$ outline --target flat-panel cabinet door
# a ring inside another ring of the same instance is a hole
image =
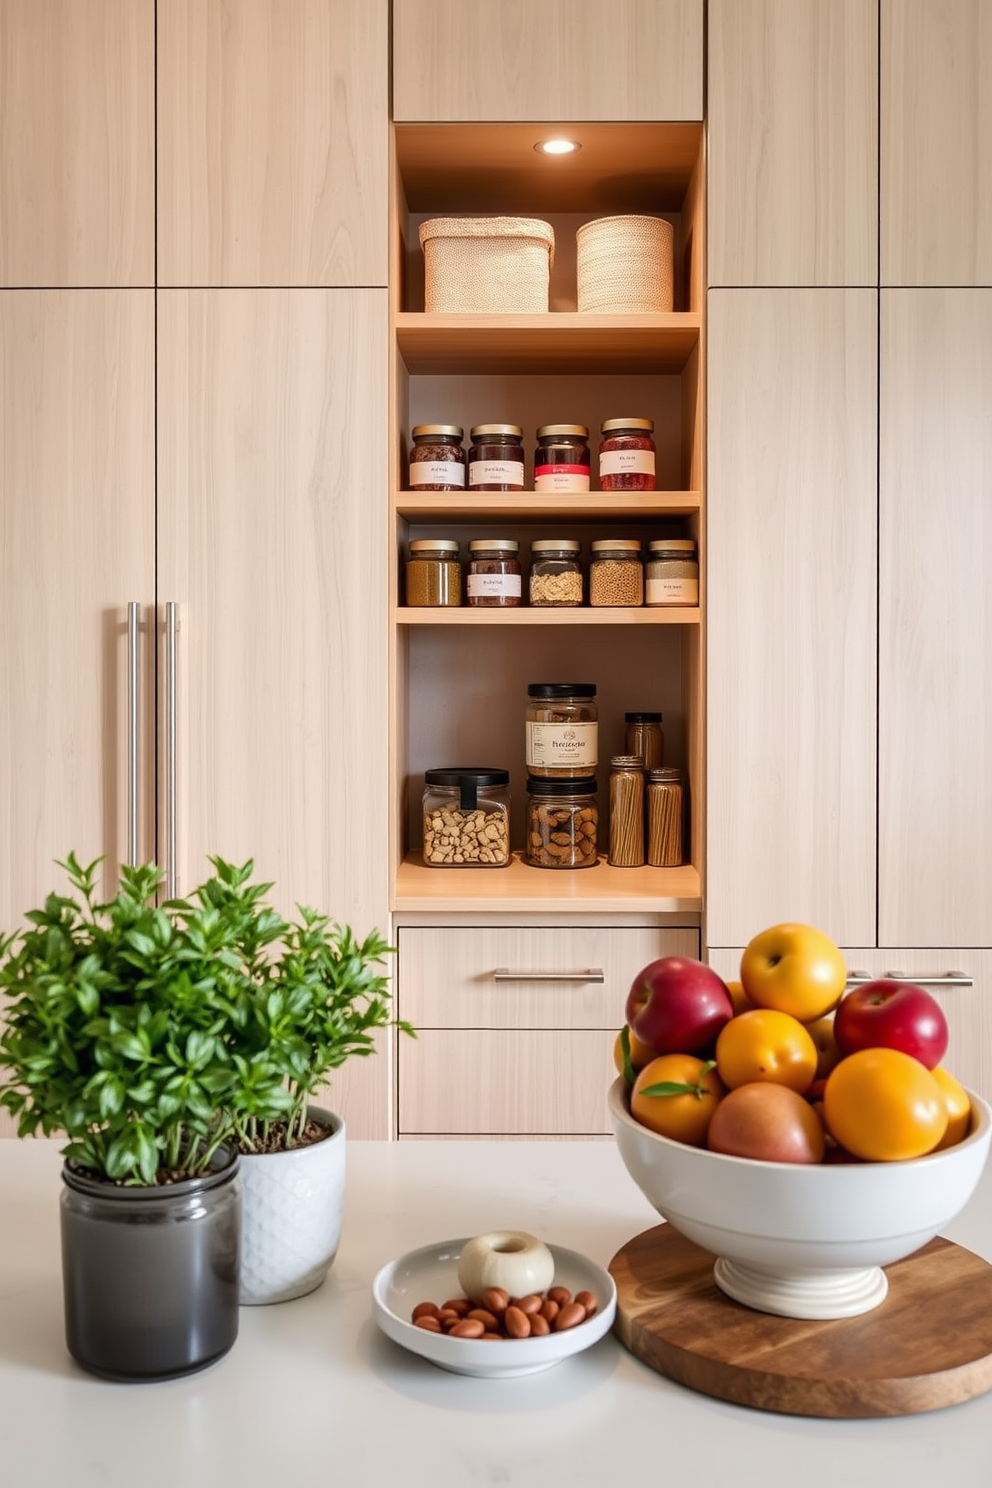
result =
[[[0,19],[0,285],[7,287],[150,286],[154,275],[154,0],[1,0]]]
[[[881,0],[881,283],[894,286],[976,286],[992,284],[992,109],[988,106],[992,73],[992,6],[985,0]]]
[[[396,121],[675,121],[703,119],[703,0],[499,0],[393,0],[393,110]]]
[[[208,853],[242,862],[251,857],[284,914],[303,901],[364,934],[374,926],[387,932],[387,631],[386,445],[381,436],[386,404],[387,310],[386,290],[160,290],[158,327],[159,597],[178,606],[176,822],[178,888],[185,893],[208,872]],[[376,1131],[366,1129],[366,1111],[343,1110],[354,1135],[386,1135],[386,1060],[357,1060],[356,1080],[374,1085]]]
[[[878,25],[876,0],[710,0],[708,15],[708,235],[709,285],[748,286],[865,285],[877,282]]]
[[[789,919],[815,923],[841,944],[872,942],[875,929],[876,520],[877,316],[874,290],[710,290],[708,298],[708,595],[706,941],[709,946],[740,946],[765,926]]]
[[[387,283],[389,0],[158,0],[158,273],[162,285],[383,286]]]
[[[992,940],[992,606],[989,599],[992,535],[988,516],[992,494],[992,290],[883,290],[881,336],[879,811],[879,944],[898,946],[991,946]]]
[[[66,891],[65,875],[53,865],[73,850],[84,863],[104,854],[100,891],[112,896],[129,846],[129,669],[128,602],[139,603],[143,630],[132,632],[139,686],[134,719],[138,748],[137,848],[142,861],[155,856],[152,770],[154,766],[154,317],[153,290],[15,290],[0,293],[0,819],[0,929],[11,931],[51,890]]]

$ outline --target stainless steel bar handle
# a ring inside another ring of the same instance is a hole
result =
[[[168,899],[176,897],[178,891],[177,868],[177,653],[178,607],[174,600],[166,603],[165,634],[166,707],[166,891]]]
[[[906,980],[921,986],[949,989],[974,987],[974,979],[965,973],[952,970],[942,974],[929,975],[917,975],[913,973],[899,970],[888,970],[876,975],[861,971],[852,971],[848,974],[846,982],[847,987],[861,986],[882,977],[894,980]]]
[[[605,983],[605,972],[600,968],[590,968],[582,970],[562,971],[512,971],[506,968],[497,968],[492,971],[493,981],[497,983],[509,981],[522,982],[564,982]]]
[[[132,600],[127,606],[128,770],[127,839],[127,861],[130,866],[137,866],[139,849],[138,830],[139,803],[140,723],[140,604]]]

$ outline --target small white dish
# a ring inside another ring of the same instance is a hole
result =
[[[608,1271],[580,1253],[549,1244],[555,1263],[554,1285],[564,1285],[574,1293],[589,1289],[598,1300],[597,1312],[574,1328],[542,1337],[522,1339],[482,1340],[452,1338],[416,1327],[410,1320],[413,1308],[421,1301],[442,1302],[460,1294],[457,1275],[459,1255],[469,1236],[417,1249],[382,1267],[372,1283],[372,1314],[379,1328],[395,1342],[449,1372],[487,1378],[521,1376],[546,1370],[597,1342],[611,1329],[616,1309],[616,1286]]]

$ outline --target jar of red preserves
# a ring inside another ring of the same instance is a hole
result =
[[[630,417],[606,420],[602,425],[599,458],[600,485],[603,491],[654,491],[656,478],[654,430],[653,419]]]

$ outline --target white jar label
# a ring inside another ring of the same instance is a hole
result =
[[[544,492],[588,492],[590,488],[590,480],[589,467],[584,465],[552,464],[535,466],[535,491],[539,493]]]
[[[469,469],[469,486],[488,485],[498,485],[523,487],[524,477],[524,466],[522,462],[503,460],[476,460],[471,463]]]
[[[469,599],[486,597],[519,598],[522,593],[522,580],[520,574],[507,574],[491,573],[489,574],[471,574],[467,576],[466,590]]]
[[[647,577],[645,587],[645,602],[646,606],[677,605],[696,606],[699,601],[699,589],[698,578],[673,576],[660,578]]]
[[[655,454],[652,450],[638,449],[623,449],[601,452],[599,459],[600,476],[630,473],[655,474]]]
[[[409,472],[409,484],[411,489],[427,484],[465,487],[465,467],[458,462],[425,461],[412,463]]]
[[[528,768],[570,770],[596,768],[598,753],[598,724],[594,722],[545,723],[526,722],[526,763]]]

